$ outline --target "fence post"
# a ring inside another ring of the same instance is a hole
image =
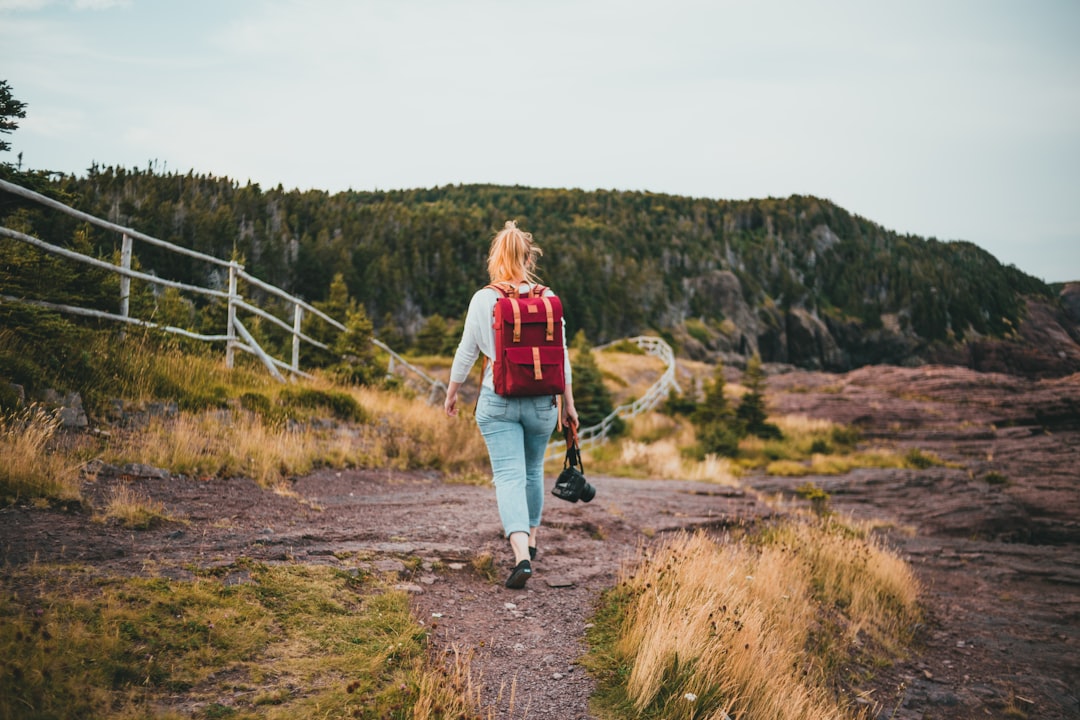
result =
[[[129,308],[130,290],[131,278],[124,274],[120,274],[120,315],[125,318],[129,316]],[[121,267],[125,270],[131,270],[132,242],[132,238],[125,232],[122,239],[121,262]]]
[[[235,302],[237,298],[237,265],[234,261],[229,264],[228,299],[226,357],[226,364],[227,368],[232,369],[234,365],[234,356],[236,340],[236,307]]]
[[[303,310],[299,302],[294,302],[294,315],[292,349],[292,370],[299,370],[300,337],[303,314]]]

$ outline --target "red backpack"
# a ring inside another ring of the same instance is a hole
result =
[[[493,362],[493,381],[496,393],[508,397],[559,395],[565,391],[565,355],[563,331],[563,309],[558,296],[543,296],[547,288],[539,285],[532,288],[527,296],[521,296],[516,286],[509,283],[487,285],[503,295],[496,302],[493,313],[493,323],[495,338],[495,356]]]

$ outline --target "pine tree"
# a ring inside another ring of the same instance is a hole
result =
[[[759,355],[754,354],[747,364],[742,382],[747,391],[743,396],[736,411],[736,418],[746,433],[752,435],[766,439],[774,439],[782,437],[780,429],[775,425],[768,422],[764,394],[765,376]]]
[[[13,118],[26,118],[25,103],[14,98],[10,84],[5,80],[0,80],[0,133],[10,134],[19,127]],[[0,152],[10,151],[11,145],[7,141],[0,139]]]
[[[443,354],[444,349],[447,345],[448,327],[444,318],[438,314],[434,314],[427,319],[417,335],[416,346],[418,353],[425,355],[436,355]]]
[[[602,374],[583,330],[579,330],[574,337],[571,345],[574,350],[571,364],[573,396],[581,427],[589,427],[598,424],[613,411],[614,407],[610,392],[604,384]],[[609,432],[609,436],[618,436],[626,427],[621,418],[616,417]]]
[[[382,324],[377,335],[380,340],[396,352],[400,352],[405,349],[405,340],[403,332],[396,322],[393,313],[387,312],[384,316]]]
[[[737,421],[725,395],[725,381],[722,364],[718,362],[714,374],[713,380],[706,385],[704,399],[697,407],[691,416],[700,449],[703,454],[715,454],[732,457],[738,453],[738,444],[741,434]]]
[[[375,381],[379,374],[375,356],[375,347],[372,343],[374,327],[362,305],[355,304],[347,313],[346,330],[339,335],[333,346],[334,351],[341,359],[334,369],[335,375],[347,382],[366,385]]]

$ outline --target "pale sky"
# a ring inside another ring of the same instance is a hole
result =
[[[719,199],[817,195],[899,233],[975,242],[1005,262],[1047,281],[1080,280],[1080,0],[823,0],[532,0],[0,0],[0,76],[29,107],[4,161],[23,153],[23,167],[83,174],[92,163],[189,171],[299,189],[404,189],[463,183],[519,184],[533,187],[638,190]]]

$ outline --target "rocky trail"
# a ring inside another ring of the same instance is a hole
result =
[[[590,477],[599,494],[590,504],[569,504],[549,496],[534,577],[523,592],[501,587],[510,563],[490,488],[446,483],[437,473],[374,470],[321,471],[293,481],[290,494],[268,492],[245,480],[172,478],[150,468],[101,469],[85,491],[103,496],[112,483],[130,482],[189,523],[139,532],[90,521],[86,514],[17,506],[0,509],[0,562],[7,566],[64,559],[119,573],[153,573],[186,578],[185,565],[227,565],[242,557],[271,562],[325,563],[383,571],[412,595],[416,616],[428,626],[437,648],[466,652],[495,717],[543,720],[588,718],[592,680],[575,662],[583,651],[584,631],[598,593],[615,583],[620,564],[644,545],[680,529],[722,529],[779,512],[765,500],[810,480],[831,494],[830,507],[862,519],[882,521],[890,543],[910,559],[923,585],[928,621],[911,656],[875,674],[869,693],[871,716],[890,718],[1080,717],[1080,382],[1080,377],[1037,381],[937,366],[912,369],[875,366],[841,375],[797,371],[770,376],[768,397],[775,413],[823,417],[858,427],[866,440],[935,453],[951,464],[918,470],[863,469],[845,475],[796,478],[744,476],[742,489],[706,483]],[[473,566],[486,553],[494,559],[494,581]]]

